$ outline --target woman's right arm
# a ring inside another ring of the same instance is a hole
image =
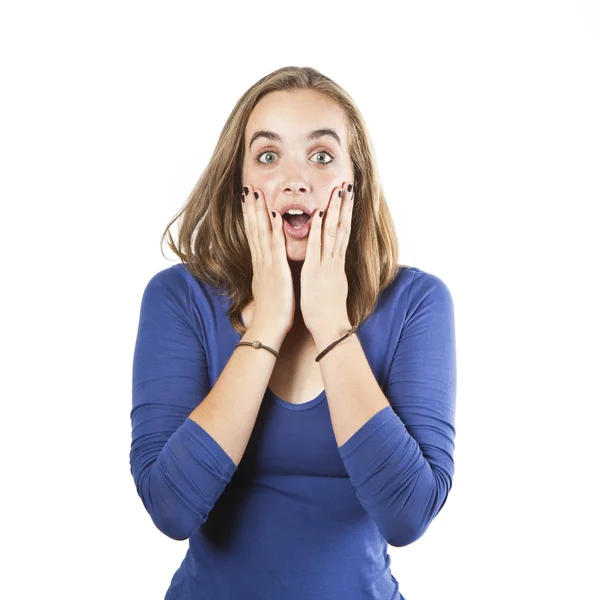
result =
[[[169,268],[156,274],[148,283],[143,294],[133,363],[130,466],[138,494],[157,528],[172,539],[185,540],[205,522],[209,513],[231,479],[245,451],[277,358],[268,350],[246,347],[236,348],[212,389],[208,389],[206,353],[193,325],[189,301],[188,282],[175,269]],[[241,341],[259,340],[278,351],[285,337],[256,322],[248,330]]]

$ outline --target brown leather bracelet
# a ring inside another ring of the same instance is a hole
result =
[[[336,345],[346,338],[356,332],[357,326],[354,326],[345,335],[331,344],[316,357],[315,362],[319,362],[324,355]]]
[[[250,346],[256,349],[264,348],[275,354],[276,357],[279,358],[279,353],[273,349],[263,344],[260,341],[256,340],[252,342],[241,342],[237,343],[235,347],[240,346]]]
[[[356,332],[357,326],[354,326],[343,336],[331,344],[325,349],[315,358],[315,362],[319,362],[324,355],[328,352],[336,345],[348,337]],[[279,359],[279,353],[273,349],[257,340],[256,340],[252,342],[238,342],[235,347],[242,346],[250,346],[256,349],[264,348],[268,350],[274,354]]]

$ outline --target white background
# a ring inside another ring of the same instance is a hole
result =
[[[154,273],[179,261],[165,247],[169,262],[160,254],[159,234],[183,203],[207,163],[228,114],[244,91],[267,73],[287,65],[312,66],[341,84],[354,98],[367,121],[400,240],[401,261],[436,274],[448,284],[455,302],[458,367],[456,474],[447,504],[422,538],[408,547],[390,549],[393,571],[407,600],[598,599],[598,494],[599,238],[600,168],[600,13],[598,3],[583,1],[424,2],[418,3],[257,3],[121,2],[5,2],[0,10],[2,263],[2,537],[3,562],[0,595],[5,598],[133,599],[161,600],[188,547],[156,530],[137,495],[129,465],[132,357],[143,288]]]

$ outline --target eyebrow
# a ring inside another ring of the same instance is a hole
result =
[[[309,141],[317,139],[321,137],[328,136],[333,137],[340,147],[342,146],[340,138],[336,131],[330,128],[321,128],[311,132],[306,136],[305,141]],[[263,137],[272,141],[281,142],[282,138],[274,132],[266,130],[259,130],[253,134],[249,145],[249,149],[251,148],[253,143],[259,138]]]

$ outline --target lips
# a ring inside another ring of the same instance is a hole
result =
[[[308,236],[311,226],[313,215],[309,219],[305,224],[300,227],[296,229],[287,221],[283,219],[284,230],[288,236],[294,239],[302,239]]]
[[[289,203],[283,206],[279,210],[280,214],[283,216],[288,210],[293,209],[298,209],[302,210],[305,214],[309,215],[313,214],[315,209],[310,209],[306,206],[301,203],[293,202],[294,203]]]

